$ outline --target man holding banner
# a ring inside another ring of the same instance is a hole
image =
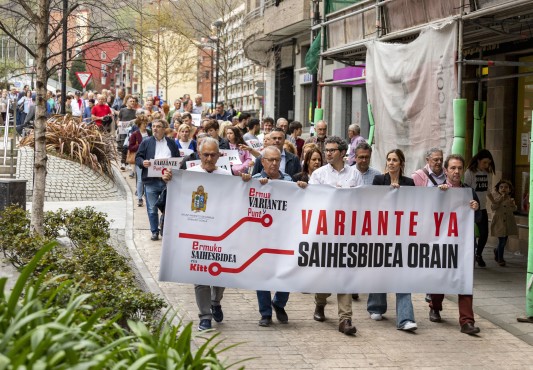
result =
[[[351,188],[363,185],[363,181],[360,173],[356,168],[345,164],[343,159],[346,154],[348,147],[347,143],[341,138],[336,136],[325,138],[325,147],[324,151],[328,164],[314,171],[311,176],[308,184],[325,184],[339,188]],[[352,335],[356,333],[356,328],[352,323],[352,298],[351,294],[345,294],[337,293],[339,322],[339,331],[347,335]],[[321,322],[326,320],[324,310],[327,303],[327,298],[332,294],[328,293],[319,293],[315,294],[315,306],[314,319]]]
[[[275,292],[273,300],[271,297],[271,291],[257,290],[257,297],[261,318],[259,322],[259,326],[266,327],[270,326],[272,322],[272,308],[274,308],[277,320],[283,324],[288,324],[288,316],[284,308],[286,306],[289,296],[289,292]],[[269,180],[275,180],[292,181],[292,178],[287,174],[280,171],[281,153],[277,147],[273,146],[269,146],[264,149],[261,159],[263,170],[252,177],[259,179],[262,185],[267,184]],[[305,187],[306,183],[298,182],[298,186]]]
[[[453,154],[448,156],[444,162],[444,170],[446,174],[447,180],[445,184],[437,185],[442,190],[446,190],[449,188],[469,188],[461,180],[463,175],[465,162],[462,156]],[[479,333],[480,329],[474,325],[475,323],[473,309],[473,295],[458,294],[459,321],[461,328],[460,332],[471,335]],[[442,303],[444,298],[444,294],[431,294],[431,300],[429,304],[430,309],[429,318],[431,322],[441,322],[440,310],[442,312]],[[474,190],[472,188],[472,200],[469,202],[470,208],[476,211],[475,218],[480,219],[479,201]]]
[[[200,322],[198,328],[201,331],[213,328],[210,320],[214,319],[217,322],[222,322],[224,317],[220,302],[221,302],[225,288],[221,287],[195,284],[195,295],[197,304],[199,311],[199,316]],[[201,165],[188,168],[188,171],[201,172],[212,174],[225,175],[233,175],[228,171],[217,167],[216,163],[220,155],[218,141],[211,137],[205,137],[199,144],[198,152],[201,161]],[[163,179],[166,183],[172,179],[172,173],[169,171],[163,175]]]

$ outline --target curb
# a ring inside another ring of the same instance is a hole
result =
[[[134,223],[133,200],[133,196],[129,185],[119,169],[113,166],[114,175],[116,176],[117,182],[124,191],[126,198],[126,214],[124,236],[127,250],[133,263],[147,287],[149,292],[157,295],[164,299],[168,306],[167,310],[163,314],[171,318],[172,324],[176,325],[183,320],[182,318],[178,313],[160,287],[157,281],[154,279],[137,249],[134,239]]]

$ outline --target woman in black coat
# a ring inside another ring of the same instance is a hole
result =
[[[389,185],[394,188],[398,188],[401,186],[415,186],[414,182],[411,178],[403,176],[405,164],[405,157],[403,153],[400,149],[395,149],[388,152],[386,158],[386,173],[382,175],[376,175],[373,181],[373,185]],[[396,293],[396,305],[397,329],[407,331],[413,331],[417,329],[417,325],[414,318],[414,312],[410,293]],[[377,321],[382,320],[382,315],[387,311],[387,297],[386,293],[371,293],[368,298],[367,309],[372,319]]]
[[[373,185],[390,185],[395,188],[402,186],[415,186],[414,181],[409,177],[403,176],[403,173],[405,165],[405,157],[403,153],[400,149],[393,149],[387,153],[386,160],[386,173],[382,175],[376,175],[373,181]]]

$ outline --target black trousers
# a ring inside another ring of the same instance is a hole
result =
[[[478,228],[479,233],[479,237],[477,242],[476,251],[476,255],[481,256],[482,254],[488,239],[489,232],[488,223],[488,214],[486,209],[482,209],[484,210],[481,210],[481,220],[477,223],[476,224]]]

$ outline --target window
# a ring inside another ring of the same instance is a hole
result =
[[[106,60],[107,56],[106,52],[105,51],[101,51],[101,60]]]

